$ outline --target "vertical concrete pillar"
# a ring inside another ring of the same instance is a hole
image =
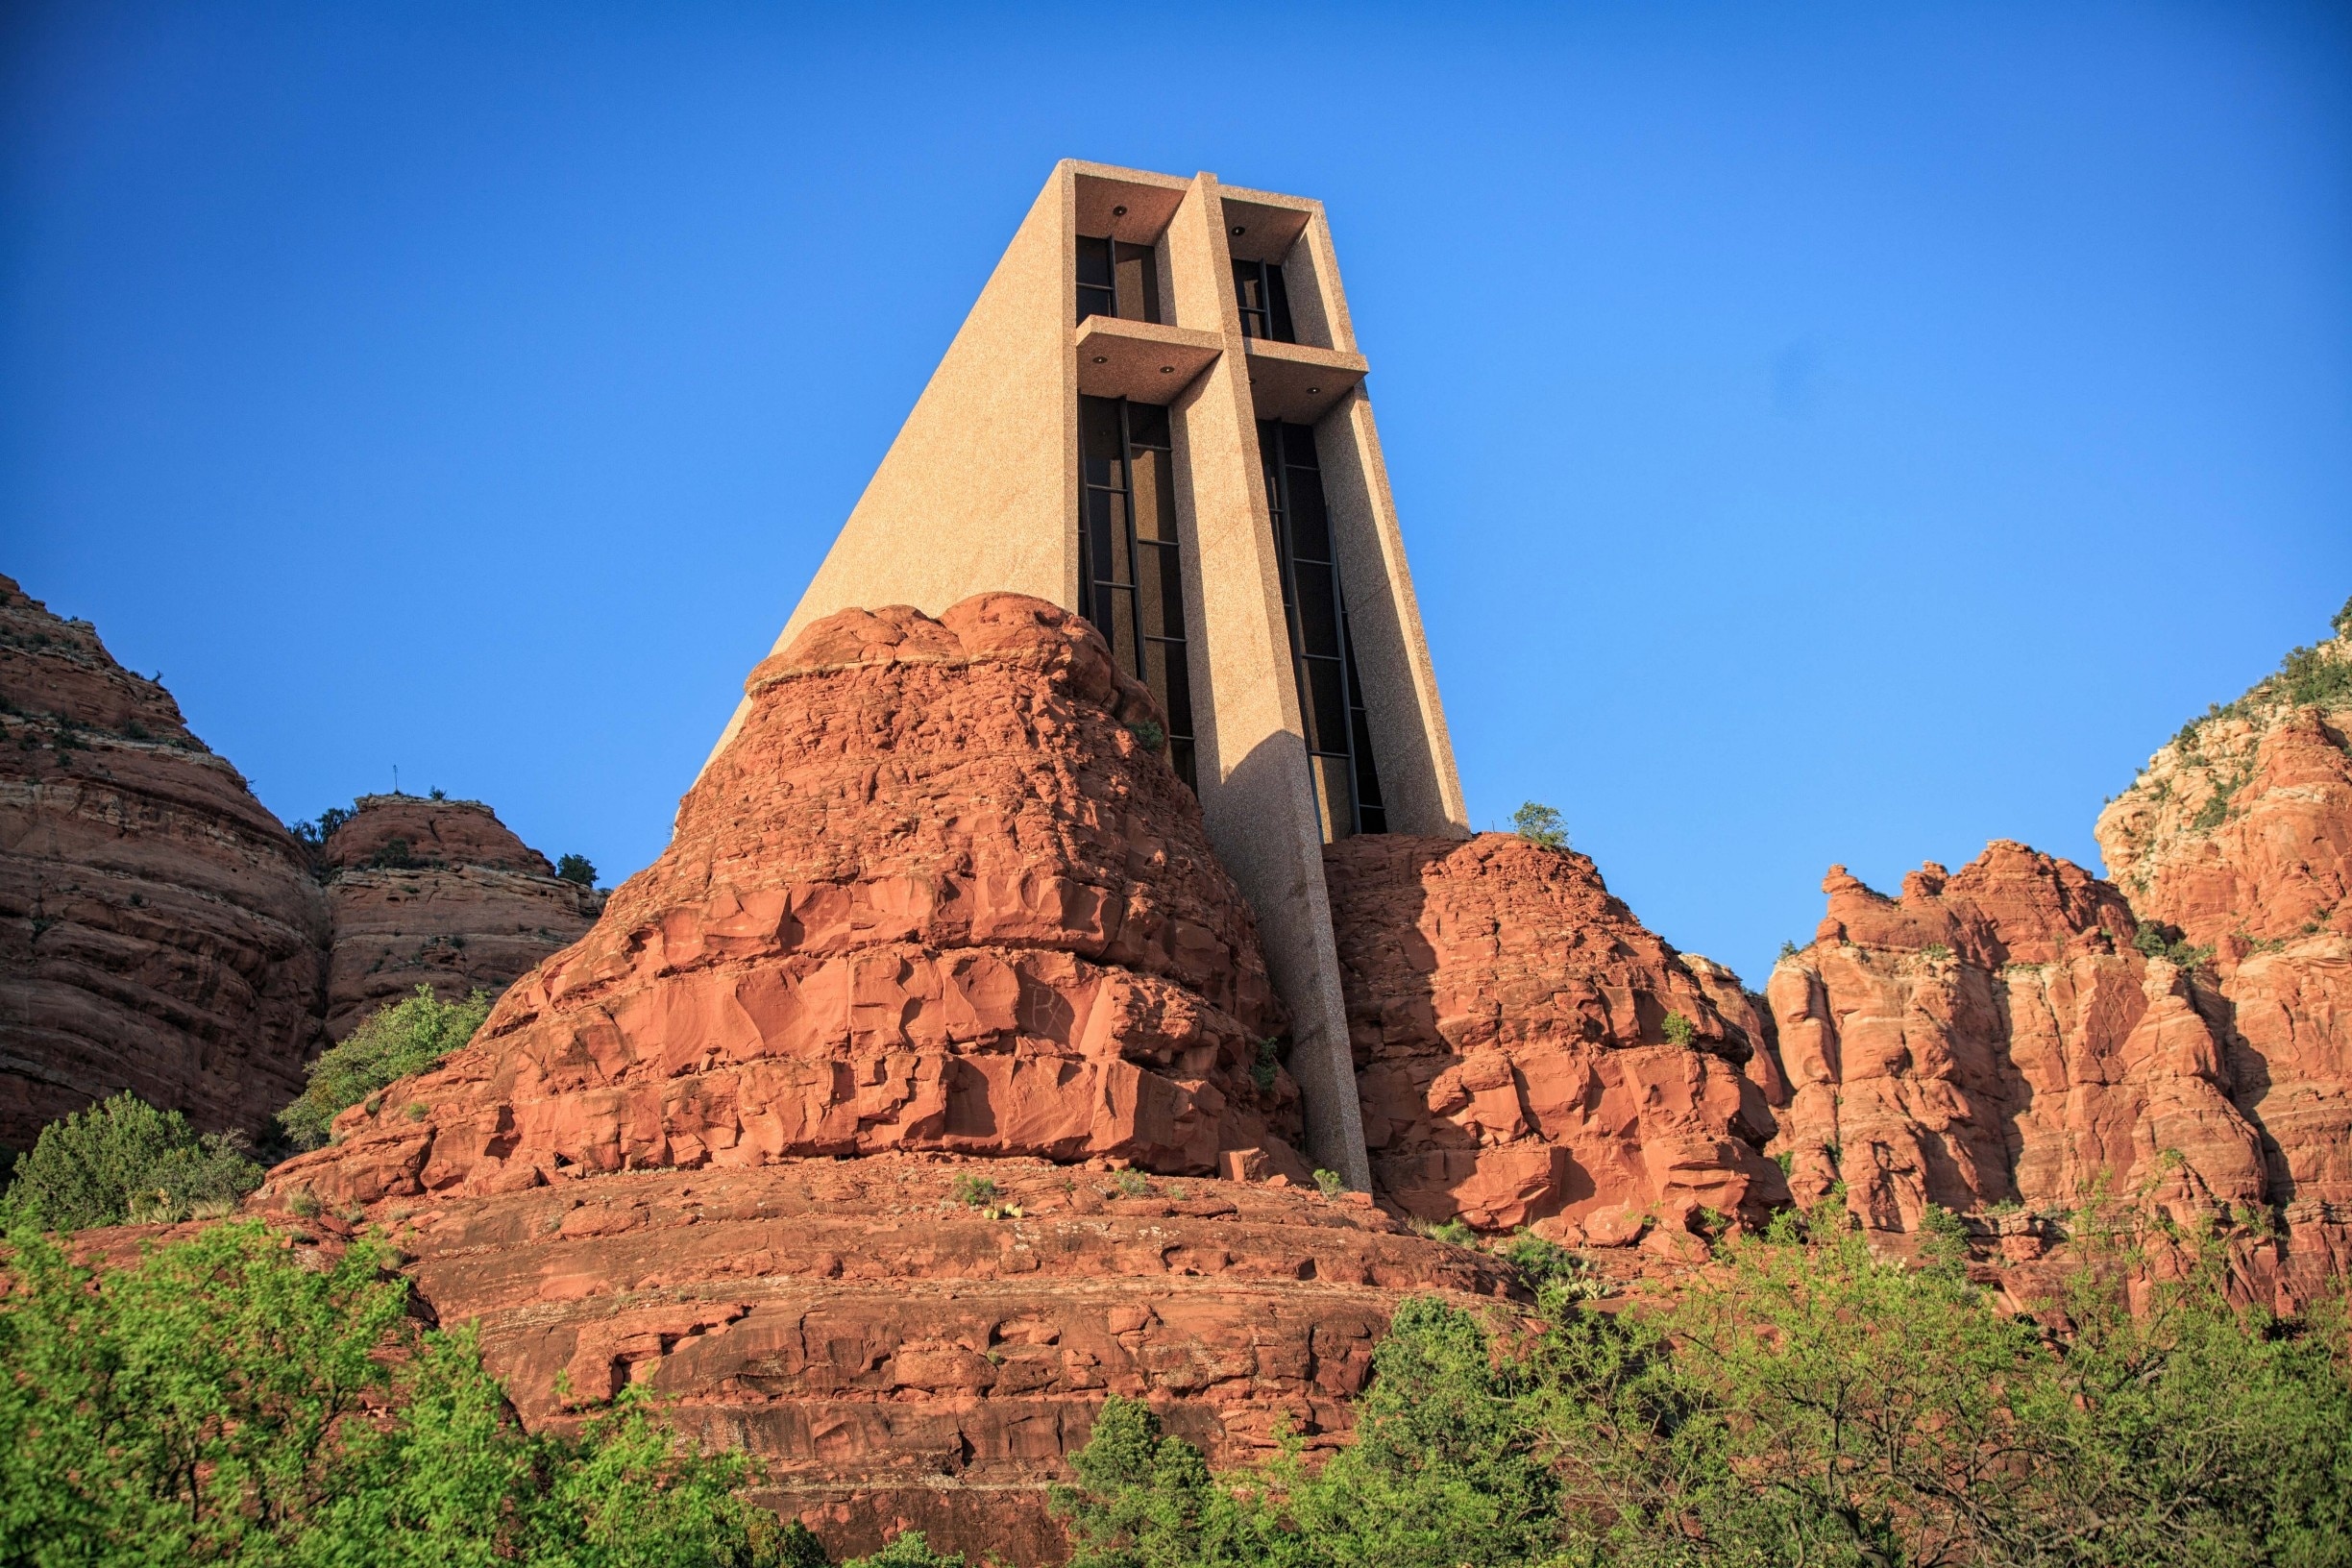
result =
[[[1258,917],[1271,978],[1293,1016],[1288,1066],[1305,1093],[1311,1156],[1360,1189],[1370,1181],[1321,856],[1322,837],[1305,748],[1270,518],[1260,475],[1256,425],[1243,355],[1228,351],[1217,358],[1178,403],[1191,513],[1184,549],[1188,600],[1196,583],[1201,619],[1191,648],[1200,798],[1211,839]],[[1169,223],[1168,241],[1179,326],[1210,328],[1239,343],[1239,317],[1221,236],[1223,218],[1214,177],[1202,173]]]

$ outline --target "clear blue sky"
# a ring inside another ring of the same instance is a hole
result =
[[[977,10],[657,5],[74,4],[10,7],[0,71],[0,568],[173,688],[194,726],[290,819],[400,781],[487,799],[537,846],[587,852],[612,881],[657,854],[679,795],[1054,159],[1079,156],[1320,196],[1331,210],[1469,799],[1482,826],[1531,797],[1556,804],[1619,893],[1666,938],[1760,976],[1780,940],[1810,932],[1832,860],[1879,884],[2008,835],[2095,865],[2093,816],[2182,719],[2257,678],[2352,593],[2352,31],[2330,10],[2251,5],[1696,6]]]

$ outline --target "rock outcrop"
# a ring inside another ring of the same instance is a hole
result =
[[[1778,1148],[1793,1156],[1792,1186],[1800,1201],[1817,1202],[1842,1180],[1848,1206],[1870,1227],[1912,1231],[1929,1203],[1968,1213],[1994,1207],[2071,1208],[2104,1180],[2119,1193],[2154,1182],[2158,1198],[2188,1213],[2260,1202],[2264,1187],[2258,1134],[2231,1098],[2234,1080],[2221,1039],[2199,1008],[2191,976],[2173,963],[2137,950],[2137,921],[2118,891],[2074,865],[2002,840],[1955,875],[1931,863],[1906,877],[1900,898],[1887,898],[1834,867],[1825,884],[1830,906],[1812,945],[1777,966],[1769,985],[1779,1060],[1790,1086]]]
[[[1295,1152],[1299,1099],[1272,1046],[1284,1031],[1248,911],[1209,850],[1193,796],[1141,739],[1158,716],[1085,623],[1037,600],[992,594],[930,618],[903,608],[832,616],[752,673],[747,722],[684,801],[669,851],[613,894],[594,930],[511,988],[469,1047],[338,1118],[338,1142],[277,1167],[257,1205],[366,1216],[395,1227],[425,1300],[443,1321],[478,1321],[486,1354],[528,1420],[565,1422],[636,1380],[673,1396],[687,1426],[770,1461],[777,1505],[808,1518],[839,1552],[870,1549],[899,1527],[1032,1562],[1060,1555],[1042,1504],[1107,1391],[1145,1397],[1221,1459],[1267,1447],[1280,1428],[1330,1441],[1396,1298],[1416,1289],[1502,1294],[1507,1275],[1484,1255],[1414,1236],[1361,1195],[1321,1196]]]
[[[1930,1202],[1962,1213],[2013,1262],[2035,1257],[2049,1230],[2042,1222],[2100,1192],[2149,1198],[2178,1218],[2222,1225],[2247,1295],[2291,1311],[2352,1267],[2352,936],[2341,928],[2352,873],[2352,649],[2342,616],[2336,640],[2291,653],[2280,674],[2183,729],[2100,816],[2096,832],[2115,884],[2013,843],[1997,843],[1956,875],[1927,865],[1891,900],[1832,867],[1827,914],[1812,945],[1777,966],[1769,990],[1785,1089],[1776,1093],[1795,1196],[1810,1203],[1839,1190],[1863,1223],[1890,1234],[1915,1229]]]
[[[518,1193],[379,1208],[440,1321],[478,1323],[486,1360],[531,1424],[561,1426],[601,1407],[631,1382],[660,1392],[678,1426],[707,1442],[749,1449],[770,1471],[759,1500],[810,1524],[836,1556],[873,1551],[902,1529],[923,1529],[935,1546],[1015,1563],[1056,1562],[1065,1553],[1044,1504],[1107,1393],[1145,1400],[1221,1465],[1267,1458],[1286,1429],[1318,1451],[1344,1434],[1375,1344],[1403,1294],[1437,1290],[1495,1298],[1507,1290],[1507,1275],[1488,1255],[1416,1237],[1356,1194],[1334,1200],[1290,1186],[1158,1178],[1026,1160],[884,1154],[857,1159],[565,1180]]]
[[[2352,1269],[2352,605],[2333,640],[2290,653],[2280,673],[2185,730],[2153,756],[2137,780],[2101,814],[2096,829],[2103,855],[2138,911],[2178,947],[2199,954],[2220,1000],[2237,1101],[2261,1133],[2269,1200],[2285,1234],[2278,1265],[2293,1286],[2332,1258],[2337,1270]]]
[[[507,991],[471,1047],[339,1122],[340,1143],[284,1168],[335,1202],[509,1189],[623,1168],[730,1166],[896,1148],[1119,1160],[1167,1173],[1211,1174],[1227,1163],[1297,1170],[1298,1091],[1260,1048],[1284,1029],[1248,910],[1210,852],[1191,794],[1136,734],[1153,715],[1148,691],[1120,674],[1090,626],[1040,600],[992,594],[962,602],[936,621],[905,607],[831,616],[752,672],[747,723],[682,802],[672,845],[612,895],[593,931]]]
[[[526,845],[485,804],[404,796],[362,796],[319,849],[333,915],[326,1021],[330,1036],[344,1039],[369,1013],[428,984],[445,1000],[459,999],[478,987],[496,994],[550,955],[585,935],[602,903],[594,889],[558,877],[545,856]]]
[[[302,1064],[318,1037],[328,937],[328,905],[300,845],[233,768],[191,735],[169,693],[114,662],[88,623],[62,621],[0,576],[0,1144],[25,1149],[46,1122],[123,1089],[185,1113],[201,1129],[256,1131],[302,1088]]]
[[[1589,858],[1496,833],[1462,841],[1366,835],[1329,846],[1325,859],[1367,1141],[1378,1189],[1412,1215],[1500,1231],[1542,1219],[1543,1234],[1602,1244],[1635,1240],[1652,1223],[1676,1234],[1707,1211],[1754,1222],[1788,1196],[1779,1169],[1762,1152],[1776,1128],[1763,1095],[1773,1066],[1759,1056],[1763,1019],[1727,969],[1677,954],[1610,895]]]

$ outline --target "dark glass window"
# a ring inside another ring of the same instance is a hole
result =
[[[1082,481],[1081,578],[1083,612],[1105,636],[1121,667],[1148,685],[1167,718],[1168,760],[1187,784],[1195,786],[1194,725],[1190,699],[1169,419],[1166,408],[1120,400],[1079,398]]]
[[[1080,236],[1076,243],[1077,320],[1082,323],[1092,314],[1156,323],[1161,320],[1155,248],[1101,237]]]
[[[1360,832],[1385,832],[1385,820],[1372,753],[1369,723],[1353,657],[1343,594],[1311,428],[1264,420],[1259,427],[1262,461],[1278,553],[1282,586],[1308,753],[1327,842]]]
[[[1276,262],[1234,260],[1233,268],[1242,330],[1245,336],[1293,343],[1296,339],[1281,264]]]

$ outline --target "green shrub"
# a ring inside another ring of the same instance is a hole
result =
[[[1692,1019],[1678,1012],[1668,1012],[1661,1022],[1661,1035],[1668,1043],[1679,1046],[1690,1046],[1698,1038],[1698,1031]]]
[[[1318,1168],[1311,1174],[1318,1189],[1325,1198],[1335,1198],[1347,1189],[1345,1180],[1340,1174],[1327,1169]]]
[[[1253,1081],[1262,1093],[1272,1093],[1276,1089],[1280,1066],[1280,1041],[1274,1038],[1259,1041],[1256,1056],[1250,1068]]]
[[[1128,727],[1139,744],[1146,752],[1158,752],[1165,742],[1165,731],[1164,726],[1155,721],[1145,719]]]
[[[597,877],[597,869],[587,857],[574,853],[567,853],[559,858],[555,874],[560,879],[571,881],[582,886],[594,888]]]
[[[971,1207],[978,1208],[993,1203],[999,1195],[998,1184],[989,1178],[967,1174],[956,1176],[952,1185],[953,1195],[956,1200]]]
[[[225,1213],[260,1183],[262,1172],[233,1135],[199,1135],[179,1112],[156,1110],[127,1090],[43,1128],[32,1149],[17,1162],[3,1206],[8,1214],[49,1229],[68,1231],[110,1225],[183,1220],[196,1214]]]
[[[165,1563],[416,1568],[509,1562],[604,1568],[731,1568],[822,1561],[790,1555],[796,1537],[737,1496],[752,1473],[742,1456],[706,1457],[675,1440],[633,1391],[573,1435],[526,1433],[482,1368],[471,1331],[425,1332],[405,1312],[405,1285],[383,1269],[389,1259],[358,1244],[329,1267],[308,1267],[257,1223],[233,1222],[148,1254],[136,1265],[95,1275],[39,1236],[20,1229],[9,1236],[9,1291],[0,1301],[0,1562],[99,1568]]]
[[[841,1568],[967,1568],[967,1558],[961,1554],[943,1555],[932,1551],[921,1531],[910,1530],[890,1540],[880,1552],[866,1556],[846,1560]]]
[[[475,991],[465,1002],[442,1003],[428,985],[420,984],[412,995],[376,1011],[346,1041],[327,1050],[306,1068],[309,1081],[303,1094],[278,1115],[280,1124],[297,1147],[315,1148],[327,1142],[333,1117],[403,1077],[425,1070],[468,1041],[487,1017],[491,1003],[486,992]]]
[[[1866,1237],[1832,1223],[1806,1228],[1786,1215],[1768,1236],[1725,1241],[1718,1267],[1612,1313],[1545,1291],[1539,1333],[1500,1335],[1476,1313],[1426,1297],[1401,1303],[1357,1408],[1357,1439],[1311,1472],[1294,1444],[1266,1466],[1213,1476],[1191,1445],[1163,1434],[1145,1406],[1110,1400],[1052,1507],[1068,1524],[1076,1568],[1339,1568],[1521,1565],[1528,1568],[1696,1568],[1700,1565],[2038,1565],[2344,1564],[2352,1555],[2352,1390],[2341,1300],[2301,1324],[2234,1311],[2218,1260],[2207,1260],[2129,1309],[2130,1259],[2096,1249],[2059,1285],[2065,1338],[2003,1311],[1945,1262],[1922,1268],[1874,1259]]]
[[[1569,837],[1559,813],[1553,807],[1529,800],[1511,815],[1517,836],[1545,847],[1564,850],[1570,846]]]
[[[410,843],[405,838],[393,837],[370,856],[366,864],[372,869],[414,869],[420,864],[413,854]]]

